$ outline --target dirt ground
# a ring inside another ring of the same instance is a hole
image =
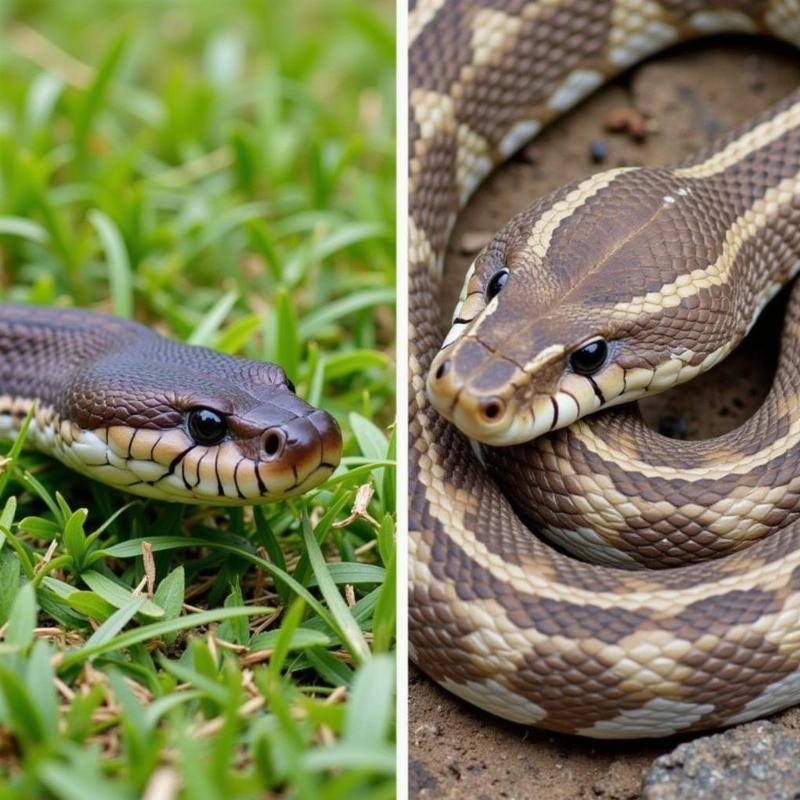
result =
[[[794,51],[750,40],[726,39],[684,47],[652,60],[605,88],[545,133],[485,183],[458,222],[446,264],[449,287],[442,302],[448,319],[464,272],[479,245],[517,211],[556,186],[603,169],[624,165],[667,165],[687,157],[733,124],[751,118],[800,84],[800,56]],[[445,693],[412,666],[410,670],[409,707],[410,796],[416,798],[506,798],[540,800],[634,800],[639,797],[642,776],[655,757],[674,748],[680,739],[652,742],[606,743],[556,735],[500,721]],[[775,300],[742,348],[720,367],[692,384],[648,401],[645,413],[650,423],[665,432],[682,432],[694,438],[713,436],[738,425],[750,415],[766,394],[774,367],[780,330],[781,300]],[[619,108],[633,108],[646,117],[650,131],[643,142],[636,142],[629,135],[605,131],[606,120]],[[781,723],[800,729],[800,709],[776,716]],[[593,163],[592,155],[606,155],[602,163]]]

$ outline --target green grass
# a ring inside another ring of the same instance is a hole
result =
[[[231,510],[142,502],[83,479],[37,453],[5,444],[0,490],[0,797],[108,800],[123,798],[388,798],[394,795],[394,619],[395,615],[394,362],[394,84],[393,3],[352,0],[173,2],[10,2],[1,7],[4,42],[0,57],[0,300],[85,306],[136,319],[178,339],[283,364],[303,397],[336,415],[346,436],[343,466],[322,488],[284,504]],[[360,485],[375,489],[364,513],[351,514]]]

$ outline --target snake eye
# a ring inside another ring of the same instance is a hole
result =
[[[504,287],[509,277],[509,271],[507,268],[503,268],[493,274],[486,285],[485,294],[487,302],[493,299]]]
[[[606,360],[608,349],[607,342],[603,339],[596,339],[589,342],[571,354],[569,358],[570,365],[575,372],[582,375],[590,375],[595,373],[602,367]]]
[[[216,412],[207,408],[198,408],[190,411],[188,418],[188,429],[191,436],[197,444],[209,446],[219,444],[224,438],[227,432],[227,424],[224,418]]]

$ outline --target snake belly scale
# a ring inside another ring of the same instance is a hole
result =
[[[327,412],[312,407],[297,396],[283,369],[273,363],[250,361],[170,340],[139,324],[84,310],[0,305],[0,433],[5,439],[16,435],[28,414],[32,414],[26,442],[91,478],[138,495],[176,502],[239,505],[277,500],[309,490],[329,477],[340,461],[342,442],[338,425]]]
[[[507,720],[598,738],[649,737],[732,725],[800,702],[800,526],[798,522],[800,290],[790,299],[777,378],[765,406],[735,435],[705,442],[668,443],[645,429],[634,411],[604,409],[683,382],[716,364],[737,345],[769,298],[796,274],[800,250],[800,93],[677,168],[611,170],[558,190],[512,220],[477,257],[466,280],[450,333],[442,331],[436,306],[444,251],[456,215],[488,172],[547,124],[619,71],[677,41],[719,31],[766,33],[800,44],[800,9],[786,0],[755,2],[533,0],[417,0],[410,12],[409,312],[410,396],[409,627],[412,657],[431,677],[453,693]],[[532,533],[526,522],[582,556],[600,555],[604,564],[590,564],[554,549]],[[516,478],[507,496],[497,480],[511,472]],[[667,567],[644,572],[609,565]]]

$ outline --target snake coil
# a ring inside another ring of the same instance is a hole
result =
[[[795,290],[787,315],[781,360],[771,394],[757,415],[735,434],[708,442],[668,443],[644,427],[633,412],[605,408],[679,383],[713,366],[739,342],[768,298],[796,273],[800,245],[800,93],[676,169],[615,169],[562,188],[513,219],[474,261],[444,344],[436,304],[446,243],[457,213],[490,169],[611,76],[670,44],[716,31],[751,31],[800,42],[800,16],[789,1],[629,0],[417,0],[410,13],[410,398],[409,627],[412,658],[434,679],[456,695],[508,720],[599,738],[647,737],[731,725],[800,701],[800,525],[797,521],[800,454],[800,295]],[[519,515],[519,508],[545,533],[584,556],[600,556],[599,566],[564,555],[532,534]],[[516,480],[507,498],[495,478],[512,470]],[[619,565],[668,567],[645,572],[619,569]],[[459,428],[471,438],[503,449],[473,446]],[[595,340],[604,345],[574,357]],[[711,560],[676,568],[697,556]]]

